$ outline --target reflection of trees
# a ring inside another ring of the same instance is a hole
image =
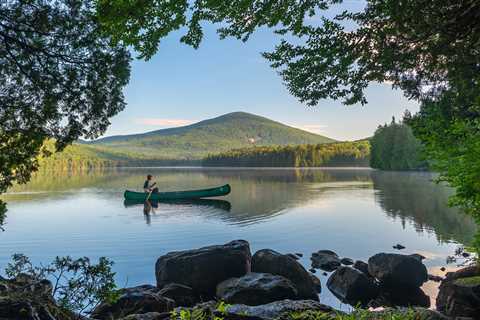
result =
[[[418,232],[425,232],[433,229],[435,232],[439,241],[445,241],[454,240],[461,243],[467,244],[471,242],[476,231],[476,227],[474,222],[469,216],[465,215],[456,208],[449,208],[447,205],[448,197],[452,194],[452,190],[444,186],[436,184],[430,181],[434,178],[431,173],[403,172],[395,172],[373,171],[371,174],[376,191],[376,200],[386,212],[390,216],[394,218],[400,218],[404,224],[408,221],[412,223]]]
[[[118,198],[125,189],[140,189],[147,173],[153,174],[161,190],[165,191],[194,189],[221,185],[228,183],[232,185],[232,193],[224,199],[233,204],[230,212],[223,210],[212,210],[209,214],[210,218],[220,219],[229,223],[243,224],[266,219],[282,212],[287,208],[299,206],[322,196],[326,188],[314,189],[309,188],[309,183],[319,184],[333,182],[349,182],[356,181],[369,182],[369,170],[360,170],[330,169],[326,170],[308,169],[264,169],[258,170],[253,168],[243,169],[239,168],[225,170],[217,168],[213,169],[161,168],[150,169],[146,168],[123,168],[99,170],[73,174],[46,172],[37,174],[27,186],[15,186],[11,191],[18,192],[30,192],[26,194],[8,195],[8,201],[37,199],[54,196],[58,192],[75,192],[87,188],[94,188],[99,190],[99,194],[111,197],[114,192]]]
[[[283,212],[289,208],[301,206],[325,196],[326,188],[318,188],[312,189],[310,184],[319,184],[332,182],[346,182],[369,181],[368,170],[340,170],[329,169],[325,170],[311,169],[267,169],[241,168],[243,169],[211,170],[206,170],[201,173],[210,180],[227,182],[231,184],[233,192],[226,199],[232,203],[232,211],[224,219],[233,223],[246,224],[270,218]]]
[[[270,169],[240,168],[231,169],[211,168],[151,168],[134,168],[124,169],[119,168],[92,171],[68,175],[51,172],[38,173],[27,186],[16,186],[10,191],[17,192],[29,192],[25,194],[5,195],[5,201],[32,200],[50,197],[58,197],[57,192],[75,193],[83,189],[97,189],[100,197],[123,201],[122,194],[125,189],[141,189],[146,173],[153,174],[161,190],[167,191],[195,189],[215,186],[231,183],[233,193],[221,199],[231,202],[231,210],[198,208],[198,213],[205,217],[224,221],[228,223],[247,224],[267,219],[282,213],[287,209],[304,205],[309,202],[330,196],[328,190],[332,187],[350,188],[371,187],[368,183],[373,180],[376,200],[389,216],[401,219],[404,223],[411,222],[420,233],[434,229],[440,241],[455,240],[462,243],[470,243],[475,231],[475,225],[471,218],[460,213],[455,209],[446,207],[447,199],[452,190],[429,182],[431,175],[427,173],[387,172],[366,170],[330,169]]]
[[[0,200],[0,231],[3,231],[3,225],[6,217],[6,213],[7,209],[6,208],[6,204]]]

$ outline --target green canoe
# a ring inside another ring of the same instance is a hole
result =
[[[166,192],[152,193],[149,199],[153,201],[172,200],[195,199],[224,196],[229,194],[231,190],[230,184],[229,186],[228,184],[223,186],[214,188],[197,190],[182,191],[170,192]],[[123,197],[127,200],[131,200],[142,201],[146,200],[148,193],[142,192],[137,192],[126,190]]]

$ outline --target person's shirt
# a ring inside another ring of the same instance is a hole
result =
[[[147,179],[144,183],[144,191],[146,192],[150,192],[150,186],[151,188],[150,184],[150,181],[148,180]]]

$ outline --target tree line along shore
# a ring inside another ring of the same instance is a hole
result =
[[[370,167],[386,170],[424,170],[428,168],[428,163],[422,159],[422,145],[413,135],[411,129],[403,123],[393,120],[390,124],[380,125],[372,138],[349,142],[339,142],[316,144],[307,144],[280,146],[256,146],[245,148],[240,148],[196,158],[164,158],[140,156],[133,154],[120,153],[103,147],[77,144],[67,147],[62,153],[56,153],[49,157],[40,159],[40,168],[47,170],[58,170],[79,171],[109,167],[132,166],[168,166],[185,165],[214,167],[219,166],[254,167],[331,167],[335,166],[344,167],[348,166],[357,167]]]

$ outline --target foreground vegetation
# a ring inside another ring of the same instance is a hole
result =
[[[262,147],[236,149],[226,152],[210,155],[205,158],[202,163],[205,166],[253,166],[276,167],[309,167],[332,166],[368,166],[370,153],[370,144],[367,140],[366,141],[350,142],[310,145],[284,146]]]
[[[39,319],[77,320],[82,319],[85,315],[98,316],[102,319],[109,314],[111,318],[136,319],[151,311],[151,315],[156,315],[159,319],[170,320],[211,320],[238,319],[243,317],[237,313],[229,311],[232,306],[221,300],[205,302],[186,307],[165,306],[167,311],[162,314],[154,312],[155,298],[159,299],[157,308],[162,305],[160,297],[151,292],[147,294],[138,291],[137,295],[129,293],[129,288],[118,289],[114,281],[115,273],[112,272],[112,262],[102,256],[97,263],[91,262],[89,258],[56,257],[51,264],[37,266],[32,264],[29,258],[21,254],[15,254],[5,270],[8,279],[0,278],[0,285],[5,289],[0,294],[2,301],[1,310],[2,316],[8,315]],[[311,309],[279,313],[275,319],[282,320],[402,320],[429,319],[434,312],[430,310],[421,308],[391,308],[378,312],[373,312],[359,307],[354,309],[351,313],[345,313],[326,306],[319,308],[314,305],[316,301],[312,301]],[[127,316],[134,313],[136,316]],[[12,310],[9,306],[15,306]]]

